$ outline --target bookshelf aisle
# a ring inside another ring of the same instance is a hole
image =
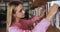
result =
[[[46,7],[46,14],[47,16],[51,3],[52,2],[54,2],[50,0],[46,1],[39,2],[39,0],[36,0],[32,2],[30,8],[29,14],[33,14],[34,16],[38,16],[41,12],[42,11],[41,8],[39,8],[37,7],[41,7],[46,5],[45,9]],[[60,18],[59,18],[60,16],[60,12],[58,13],[52,18],[51,23],[51,24],[48,29],[47,32],[60,32],[59,28],[60,30]],[[34,27],[36,25],[34,22]],[[57,1],[58,5],[60,2],[58,3]],[[57,27],[58,25],[58,29]],[[47,2],[47,3],[46,4],[46,2]],[[42,5],[42,3],[43,3],[43,4]]]

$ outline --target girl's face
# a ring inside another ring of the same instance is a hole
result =
[[[25,11],[23,9],[23,5],[19,4],[16,8],[16,14],[15,12],[14,16],[20,18],[24,18],[25,16]]]

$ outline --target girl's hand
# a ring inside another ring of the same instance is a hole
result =
[[[46,10],[44,9],[43,9],[40,15],[40,18],[43,18],[45,15]]]
[[[50,7],[50,9],[46,18],[47,19],[50,21],[54,15],[55,15],[58,10],[58,6],[59,5],[55,4],[54,5]]]

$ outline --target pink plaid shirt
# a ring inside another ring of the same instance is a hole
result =
[[[48,28],[50,24],[50,22],[46,19],[41,20],[41,22],[37,24],[34,28],[35,29],[29,30],[28,31],[28,26],[32,25],[38,18],[39,20],[39,17],[37,16],[35,17],[30,20],[26,20],[22,19],[20,23],[11,23],[13,24],[9,27],[8,31],[11,32],[46,32],[46,31]]]

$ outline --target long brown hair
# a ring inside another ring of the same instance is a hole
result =
[[[9,3],[7,7],[7,30],[11,24],[13,19],[12,14],[16,12],[16,7],[20,4],[24,4],[21,2],[17,1],[13,1]]]

